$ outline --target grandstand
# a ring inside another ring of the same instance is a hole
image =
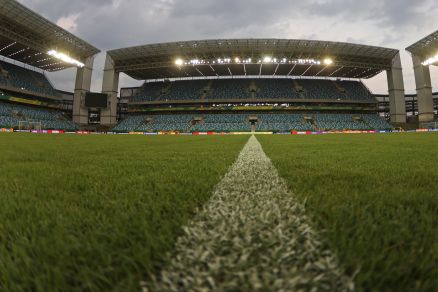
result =
[[[391,125],[375,114],[338,114],[316,113],[297,114],[293,113],[289,114],[285,113],[264,113],[257,112],[249,114],[236,113],[194,114],[178,114],[130,115],[115,127],[113,130],[117,132],[127,132],[131,131],[140,132],[160,132],[164,131],[187,132],[264,132],[268,131],[279,132],[305,131],[360,130],[388,130],[392,129]]]
[[[46,97],[58,97],[59,93],[54,89],[50,82],[44,74],[40,72],[38,72],[6,62],[0,60],[0,84],[5,88],[12,88],[27,92],[36,95]]]
[[[113,129],[118,132],[140,131],[149,132],[169,131],[188,132],[246,132],[269,131],[280,132],[332,130],[391,130],[391,125],[376,114],[377,100],[361,81],[332,79],[280,78],[236,78],[234,79],[216,79],[190,80],[170,82],[145,82],[141,87],[136,89],[135,94],[129,98],[131,109],[138,111],[147,110],[168,110],[166,115],[140,115],[133,113]],[[198,112],[190,115],[185,114],[183,109]],[[237,110],[231,110],[230,104],[238,103]],[[293,110],[294,105],[300,105],[302,110]],[[279,103],[283,103],[282,110],[277,110]],[[334,111],[338,106],[339,112]],[[209,107],[214,103],[216,107]],[[219,114],[217,109],[222,109]],[[356,111],[352,110],[356,106]]]
[[[360,80],[371,78],[383,71],[387,71],[391,104],[390,117],[392,123],[405,123],[404,91],[399,52],[393,49],[335,42],[279,39],[229,39],[225,40],[205,40],[155,44],[112,50],[107,52],[103,89],[110,94],[111,102],[116,102],[118,77],[122,72],[137,80],[146,80],[139,88],[122,88],[119,101],[126,106],[119,113],[119,126],[113,123],[115,131],[125,131],[234,132],[246,132],[269,131],[279,132],[325,130],[370,130],[391,129],[390,123],[378,116],[378,100]]]
[[[8,103],[0,102],[0,128],[12,128],[24,130],[32,129],[32,125],[41,124],[41,129],[62,130],[72,131],[78,129],[77,125],[71,121],[71,119],[61,111],[57,110],[36,107],[26,106],[14,103]]]
[[[146,83],[136,91],[137,95],[133,96],[130,100],[135,102],[148,101],[189,101],[210,100],[214,101],[231,100],[257,100],[261,101],[272,100],[308,100],[363,101],[375,102],[376,101],[372,95],[362,83],[357,81],[346,81],[311,79],[298,79],[260,78],[258,79],[223,79],[193,80],[169,82],[150,82]]]
[[[90,88],[92,58],[99,50],[77,37],[13,0],[3,0],[0,4],[0,100],[1,115],[0,122],[2,127],[22,128],[29,129],[31,124],[39,124],[42,129],[64,129],[72,130],[78,128],[71,120],[72,112],[62,112],[61,109],[67,110],[65,104],[70,104],[75,101],[73,116],[77,122],[88,122],[88,110],[83,104],[81,98]],[[56,72],[72,67],[78,67],[75,90],[76,98],[70,98],[69,94],[65,94],[55,89],[44,72]]]

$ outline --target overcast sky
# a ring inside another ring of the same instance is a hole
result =
[[[284,38],[341,41],[362,44],[382,46],[401,50],[406,92],[411,93],[415,91],[415,85],[410,55],[404,50],[407,46],[438,29],[438,6],[436,0],[261,0],[79,0],[19,0],[21,3],[102,50],[95,60],[95,69],[93,74],[92,91],[101,91],[104,58],[106,50],[150,43],[173,41],[220,38]],[[70,69],[60,73],[49,74],[50,78],[57,88],[73,92],[74,85],[75,69]],[[386,73],[383,73],[366,82],[374,93],[387,93]],[[120,85],[124,87],[142,84],[122,74]],[[438,70],[435,66],[431,71],[434,90],[438,92]]]

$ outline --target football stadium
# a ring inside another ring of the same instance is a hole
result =
[[[438,92],[433,92],[433,76],[429,68],[438,65],[438,31],[400,48],[327,40],[280,38],[210,38],[162,42],[137,41],[138,45],[101,50],[92,44],[94,39],[85,40],[16,0],[0,0],[0,229],[0,291],[436,291],[438,285]],[[412,62],[416,93],[405,92],[402,57],[407,55]],[[67,70],[74,70],[74,89],[61,91],[51,79]],[[388,91],[376,93],[366,84],[384,74]],[[102,73],[98,90],[93,90],[93,73]],[[103,70],[96,67],[97,56],[105,56]],[[124,85],[125,76],[141,86]]]

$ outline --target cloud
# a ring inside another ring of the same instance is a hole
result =
[[[390,47],[401,50],[406,90],[413,93],[415,87],[410,57],[404,48],[435,30],[438,26],[436,0],[369,0],[365,1],[351,0],[225,0],[77,0],[19,0],[20,2],[89,42],[102,50],[118,48],[149,43],[196,39],[262,37],[297,38],[342,41]],[[96,58],[93,79],[93,88],[100,91],[104,58],[104,52]],[[387,92],[385,73],[367,82],[373,91]],[[54,74],[52,78],[57,86],[67,90],[73,90],[74,83],[67,78],[68,73],[62,73],[59,78]],[[138,82],[124,76],[120,81],[121,86],[137,85]],[[435,77],[434,86],[438,91],[438,81]]]
[[[79,14],[74,14],[66,17],[62,17],[57,20],[56,24],[66,30],[72,33],[75,33],[78,25],[77,22],[77,20],[79,16]]]

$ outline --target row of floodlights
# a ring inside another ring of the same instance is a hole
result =
[[[175,60],[175,65],[179,66],[188,65],[200,65],[223,64],[248,64],[261,63],[270,64],[268,63],[275,64],[292,64],[315,65],[319,65],[323,64],[327,66],[333,64],[333,60],[330,58],[325,58],[324,60],[308,59],[300,59],[275,58],[267,56],[262,59],[258,59],[255,63],[251,58],[241,59],[237,57],[233,59],[229,58],[219,58],[216,60],[210,60],[194,59],[187,61],[182,60],[184,59],[179,58]]]
[[[422,65],[426,66],[434,64],[438,62],[438,54],[436,55],[435,56],[428,59],[423,62],[422,61]]]
[[[63,53],[58,52],[55,50],[50,50],[47,54],[66,63],[74,65],[78,67],[82,68],[86,65],[85,64],[75,59],[74,59]]]

